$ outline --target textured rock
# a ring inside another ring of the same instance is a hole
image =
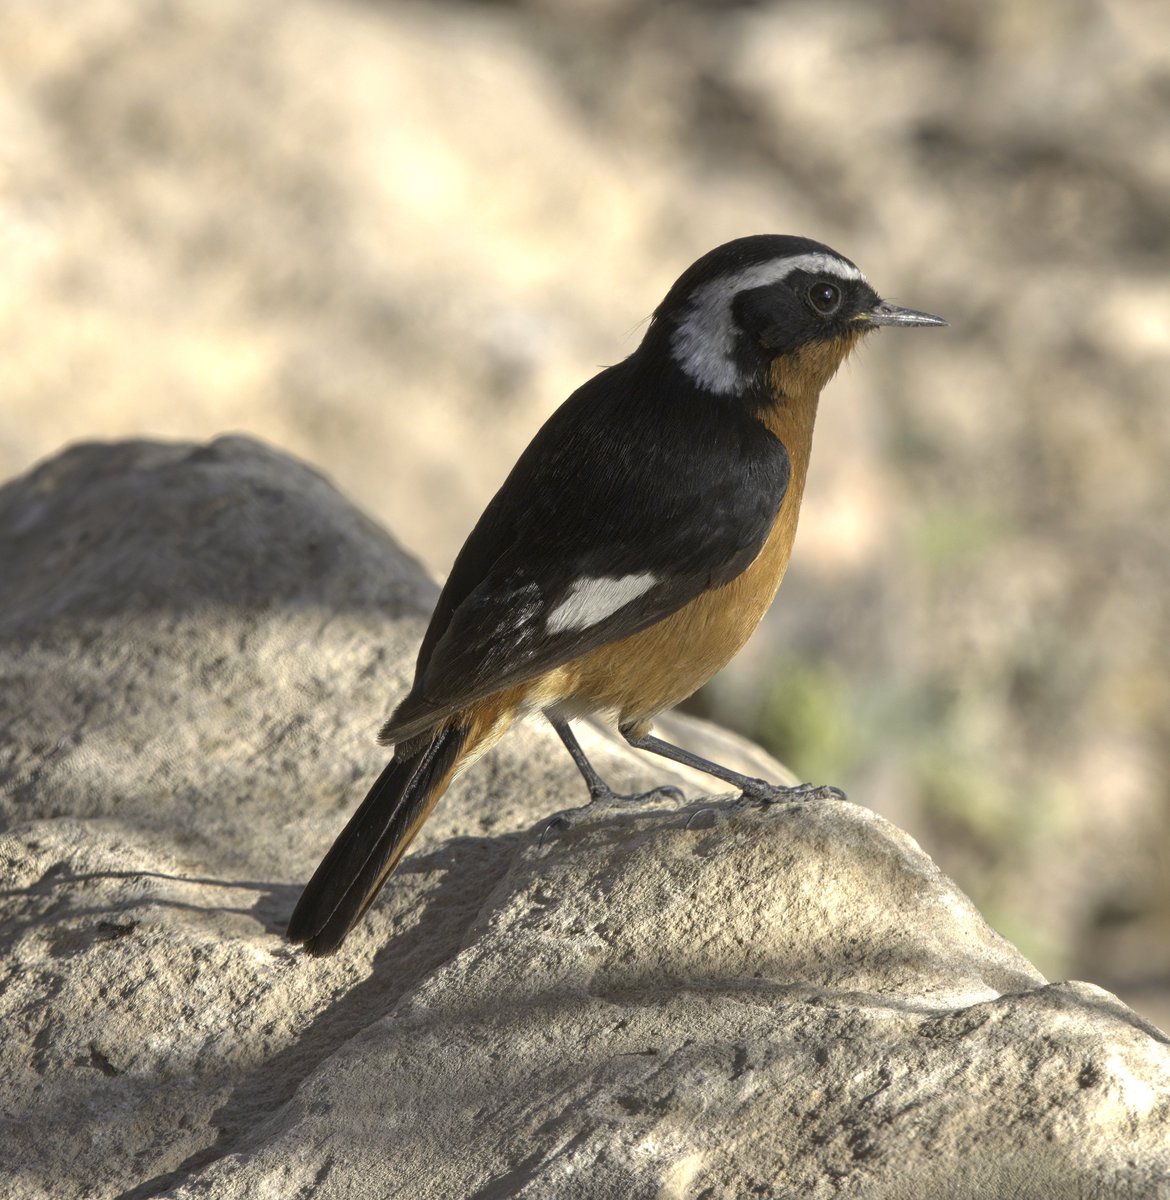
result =
[[[0,850],[6,882],[0,901],[0,1191],[7,1196],[696,1196],[1170,1196],[1170,1052],[1165,1038],[1106,993],[1087,984],[1047,984],[900,830],[852,803],[752,806],[733,799],[561,811],[581,797],[580,780],[542,728],[518,731],[454,788],[342,956],[311,961],[279,936],[301,884],[383,758],[371,735],[405,677],[433,588],[416,564],[313,471],[245,438],[199,447],[149,444],[77,447],[0,490]],[[586,747],[622,787],[660,781],[667,772],[585,729]]]
[[[185,1197],[287,1194],[321,1181],[320,1195],[346,1195],[363,1179],[374,1193],[431,1196],[615,1197],[876,1194],[997,1196],[1150,1195],[1151,1177],[1169,1169],[1170,1057],[1164,1040],[1106,993],[1086,984],[1049,985],[994,933],[906,835],[858,806],[831,803],[760,810],[725,801],[709,808],[649,812],[589,811],[553,842],[519,844],[504,878],[464,935],[462,950],[406,997],[393,1014],[332,1058],[248,1147],[178,1192]]]

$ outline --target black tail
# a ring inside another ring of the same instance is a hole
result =
[[[408,755],[395,754],[318,867],[299,900],[286,929],[289,940],[304,944],[310,953],[317,956],[333,953],[366,911],[442,793],[463,747],[466,731],[458,726],[441,730],[426,748]]]

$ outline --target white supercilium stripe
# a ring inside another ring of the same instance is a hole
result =
[[[671,343],[672,353],[683,370],[700,386],[718,394],[729,394],[743,385],[734,360],[736,332],[730,304],[739,292],[781,282],[797,270],[847,281],[862,281],[866,278],[854,265],[834,256],[819,251],[775,259],[722,276],[696,289],[691,305],[675,331]]]
[[[648,591],[659,580],[649,572],[615,577],[584,577],[573,582],[568,595],[548,614],[545,627],[550,634],[572,629],[585,629],[597,624],[632,600]]]

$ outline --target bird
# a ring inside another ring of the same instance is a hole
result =
[[[524,716],[542,714],[561,738],[595,801],[616,797],[580,747],[569,722],[593,714],[612,721],[631,746],[701,770],[758,800],[774,801],[794,792],[709,761],[652,735],[652,718],[690,696],[738,652],[771,604],[789,562],[804,488],[819,394],[858,343],[876,329],[944,326],[943,318],[883,301],[853,261],[818,241],[789,234],[739,237],[706,253],[683,272],[654,312],[637,350],[579,386],[539,429],[470,533],[440,593],[419,651],[412,686],[380,731],[379,742],[394,754],[309,881],[287,925],[287,937],[315,956],[333,953],[359,922],[447,787]]]

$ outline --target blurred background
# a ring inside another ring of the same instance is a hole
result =
[[[751,232],[794,232],[822,239],[855,260],[889,299],[946,315],[950,330],[874,337],[826,393],[795,558],[777,607],[746,652],[690,706],[760,739],[803,777],[836,784],[905,827],[1051,978],[1091,978],[1170,1027],[1170,29],[1170,9],[1158,0],[953,0],[691,3],[644,0],[406,3],[329,0],[3,0],[0,56],[0,476],[8,479],[71,440],[251,432],[314,462],[441,576],[478,513],[540,421],[584,378],[635,349],[645,320],[680,270],[716,243]]]

